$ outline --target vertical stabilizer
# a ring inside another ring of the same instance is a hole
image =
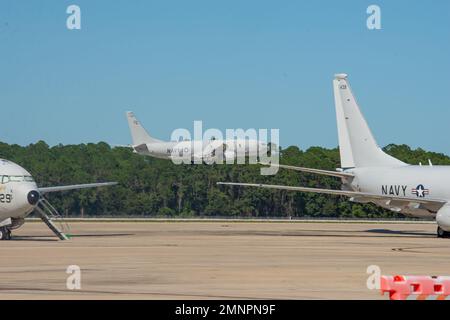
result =
[[[132,138],[133,145],[135,146],[143,144],[149,144],[158,142],[162,142],[162,141],[151,137],[135,116],[133,112],[127,112],[126,114]]]
[[[346,74],[336,74],[333,83],[337,122],[338,133],[341,163],[342,168],[364,167],[373,166],[392,166],[405,165],[401,161],[383,152],[377,144],[357,103],[352,93]]]

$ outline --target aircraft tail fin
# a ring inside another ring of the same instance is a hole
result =
[[[341,165],[342,168],[364,167],[371,166],[396,166],[406,164],[399,160],[385,153],[377,144],[351,90],[346,74],[336,74],[333,83],[337,122]]]
[[[163,141],[151,137],[135,116],[134,113],[130,111],[126,113],[129,126],[132,138],[133,145],[149,144],[158,142],[162,142]]]

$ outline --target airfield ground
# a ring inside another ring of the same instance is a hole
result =
[[[0,299],[241,299],[254,298],[271,299],[384,299],[377,291],[368,291],[366,268],[370,265],[379,265],[383,274],[450,275],[450,239],[436,239],[434,224],[363,223],[237,222],[78,222],[70,224],[73,239],[61,242],[51,235],[43,223],[34,222],[26,224],[14,233],[13,241],[0,241]],[[66,267],[77,264],[81,269],[81,291],[69,291],[66,287]]]

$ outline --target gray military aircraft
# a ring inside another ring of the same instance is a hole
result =
[[[231,162],[237,159],[242,159],[246,157],[252,157],[255,159],[263,152],[276,152],[277,146],[273,143],[268,143],[252,139],[243,139],[239,138],[233,139],[214,139],[207,141],[200,140],[168,141],[163,141],[150,136],[145,129],[137,119],[133,112],[126,112],[128,123],[132,138],[132,149],[136,153],[162,159],[174,160],[186,163],[200,163],[207,162],[212,163],[219,160]]]
[[[283,165],[278,166],[282,168],[336,177],[342,180],[342,190],[312,188],[297,186],[290,186],[244,183],[221,182],[217,184],[258,187],[283,190],[320,193],[349,197],[351,201],[361,203],[372,203],[391,210],[408,216],[424,218],[434,218],[437,223],[437,236],[443,238],[450,238],[450,187],[448,183],[450,179],[450,166],[443,166],[431,165],[427,166],[407,164],[385,153],[377,144],[362,114],[349,85],[346,74],[336,74],[333,82],[341,165],[336,171],[332,171]]]
[[[30,173],[22,167],[10,161],[4,159],[0,159],[0,240],[11,240],[11,231],[21,227],[25,222],[25,218],[34,211],[53,232],[62,240],[68,240],[68,235],[61,230],[54,222],[62,222],[62,218],[54,207],[45,199],[44,195],[48,193],[79,189],[116,185],[116,182],[95,183],[47,187],[38,187]]]

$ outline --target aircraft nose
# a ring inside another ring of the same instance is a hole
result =
[[[33,190],[28,193],[27,198],[29,204],[34,206],[35,205],[39,202],[40,198],[40,193],[34,190]]]

